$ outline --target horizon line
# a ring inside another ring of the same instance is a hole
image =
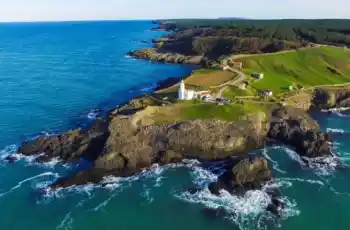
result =
[[[109,19],[83,19],[51,20],[44,20],[22,21],[0,21],[1,24],[6,23],[50,23],[71,22],[103,22],[124,21],[144,21],[175,20],[209,20],[240,20],[244,19],[247,20],[350,20],[350,18],[295,18],[252,18],[246,17],[248,18],[242,17],[200,17],[192,18],[186,17],[182,18],[180,17],[178,18],[131,18]]]

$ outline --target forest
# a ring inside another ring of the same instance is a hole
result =
[[[234,19],[181,19],[177,20],[156,21],[155,23],[159,23],[164,30],[181,32],[177,34],[186,33],[187,30],[193,31],[194,28],[200,36],[201,31],[208,31],[209,28],[218,31],[222,31],[226,36],[245,37],[255,37],[270,40],[276,40],[291,41],[300,43],[304,42],[340,46],[350,46],[350,20],[346,19],[320,19],[316,20],[304,19],[262,20]],[[201,34],[205,36],[209,35]]]

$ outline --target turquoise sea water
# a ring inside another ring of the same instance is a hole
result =
[[[340,170],[335,170],[331,167],[320,167],[315,164],[313,169],[307,168],[299,162],[296,154],[290,149],[280,146],[273,146],[255,152],[269,157],[271,165],[274,169],[275,181],[270,186],[279,186],[282,190],[286,206],[281,219],[275,219],[264,211],[268,200],[264,191],[252,191],[243,198],[226,195],[219,197],[212,196],[205,190],[195,194],[186,193],[186,189],[197,185],[205,187],[206,183],[217,178],[214,174],[198,167],[195,162],[164,167],[155,167],[132,178],[106,178],[111,184],[106,188],[90,185],[63,190],[44,196],[39,194],[39,190],[70,170],[71,165],[61,165],[54,162],[44,165],[36,165],[28,158],[11,165],[0,161],[0,229],[26,229],[30,230],[71,229],[104,229],[108,230],[139,229],[199,229],[203,230],[216,229],[280,229],[293,230],[298,229],[337,230],[350,229],[350,170],[346,167]],[[12,152],[21,141],[49,132],[56,132],[87,125],[95,115],[89,110],[97,108],[108,109],[152,88],[158,80],[188,74],[192,68],[184,66],[154,64],[129,58],[125,54],[128,50],[150,46],[141,42],[163,34],[149,31],[152,26],[149,22],[93,22],[89,23],[45,23],[23,24],[0,24],[0,131],[0,158]],[[319,121],[323,129],[334,133],[335,151],[345,164],[349,163],[350,151],[350,115],[345,112],[315,113],[314,117]],[[225,216],[213,217],[203,211],[207,207],[215,208],[223,207],[230,213]],[[332,163],[334,159],[325,159]]]

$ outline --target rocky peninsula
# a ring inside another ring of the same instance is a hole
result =
[[[201,162],[226,160],[226,172],[220,176],[217,182],[209,185],[210,192],[219,196],[220,190],[224,189],[233,194],[242,195],[245,191],[259,189],[273,179],[272,171],[266,159],[261,156],[251,155],[252,151],[262,148],[272,140],[292,148],[302,157],[312,158],[332,156],[332,140],[329,134],[320,131],[318,124],[308,114],[309,110],[350,106],[350,90],[346,88],[333,89],[321,88],[310,91],[302,91],[296,94],[293,99],[288,99],[272,102],[267,109],[250,109],[248,113],[243,113],[238,116],[226,114],[225,119],[216,116],[207,118],[192,116],[182,117],[182,113],[187,114],[188,110],[192,106],[170,97],[172,91],[166,91],[177,86],[174,84],[148,95],[142,95],[117,108],[110,111],[107,117],[97,118],[88,130],[76,129],[59,135],[49,136],[43,136],[25,143],[18,149],[18,153],[28,156],[37,156],[37,162],[46,162],[58,157],[63,162],[77,162],[82,158],[92,163],[92,167],[81,171],[67,177],[59,179],[50,186],[51,189],[62,188],[90,183],[100,183],[104,177],[111,175],[121,177],[131,176],[155,164],[163,165],[180,162],[185,159],[196,159]],[[158,48],[130,52],[130,55],[143,59],[165,62],[207,66],[210,61],[214,60],[218,62],[222,55],[228,54],[220,51],[222,44],[228,43],[227,38],[218,41],[210,36],[213,32],[209,30],[200,33],[206,33],[203,39],[208,40],[212,47],[203,51],[183,52],[173,52],[172,48],[180,40],[189,35],[183,30],[181,35],[169,35],[166,40],[157,41]],[[271,203],[267,209],[277,215],[283,204],[278,198],[276,191],[270,191]],[[233,43],[241,42],[242,50],[248,46],[248,53],[255,42],[251,40],[237,41],[231,38]],[[307,46],[307,44],[275,43],[285,49],[285,45],[293,49]],[[256,48],[261,52],[269,47],[269,51],[279,51],[273,45],[258,41],[265,46]],[[229,36],[230,31],[220,30],[214,32],[221,35]],[[177,118],[167,119],[167,114],[179,114]],[[197,40],[191,36],[191,44],[198,44]],[[233,101],[237,107],[241,106],[240,101]],[[299,95],[303,95],[302,100],[295,100]],[[221,106],[216,104],[210,106]],[[194,102],[193,107],[197,106]]]

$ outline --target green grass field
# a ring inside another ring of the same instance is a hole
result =
[[[209,88],[218,86],[234,79],[237,76],[233,73],[228,71],[226,71],[215,69],[198,69],[193,72],[192,75],[185,79],[185,83],[190,87],[191,86],[195,87],[202,89],[209,89]]]
[[[240,89],[234,86],[229,86],[223,93],[223,97],[231,99],[237,96],[253,96],[257,93],[251,90],[253,89],[249,88],[244,90],[242,89]]]
[[[263,79],[252,81],[252,88],[259,90],[267,89],[272,90],[275,94],[278,93],[287,92],[290,85],[300,85],[307,87],[319,85],[340,84],[350,82],[350,51],[343,48],[327,47],[319,47],[300,50],[293,52],[280,53],[268,55],[256,55],[249,57],[244,57],[237,60],[243,61],[244,67],[243,71],[247,74],[258,72],[264,73],[265,77]]]

